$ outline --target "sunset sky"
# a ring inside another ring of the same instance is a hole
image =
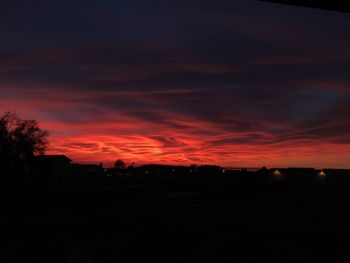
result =
[[[50,144],[48,154],[65,154],[76,162],[112,164],[116,159],[123,159],[126,163],[217,164],[227,167],[286,167],[350,168],[350,14],[245,0],[186,1],[144,0],[91,0],[29,1],[12,0],[2,4],[0,10],[0,111],[15,110],[21,118],[38,120],[41,127],[50,131]]]

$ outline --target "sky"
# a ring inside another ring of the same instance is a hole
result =
[[[0,11],[0,112],[15,110],[22,119],[38,119],[41,128],[50,131],[48,154],[64,154],[79,163],[103,163],[108,166],[118,159],[138,165],[146,163],[181,164],[218,164],[225,167],[285,167],[350,168],[350,33],[350,14],[246,0],[185,1],[135,0],[88,0],[30,1],[12,0],[2,4]]]

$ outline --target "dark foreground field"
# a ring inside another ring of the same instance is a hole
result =
[[[200,262],[209,260],[213,262],[241,262],[250,260],[261,261],[265,259],[289,262],[328,260],[332,262],[348,262],[350,246],[350,188],[327,185],[305,185],[276,183],[272,184],[225,183],[185,184],[187,183],[126,185],[90,190],[71,190],[36,193],[13,193],[2,196],[1,217],[1,262],[120,262],[143,261],[182,262],[187,261]]]

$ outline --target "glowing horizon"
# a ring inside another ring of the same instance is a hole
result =
[[[320,144],[317,139],[299,139],[297,135],[289,135],[293,139],[280,140],[273,138],[273,134],[263,134],[263,132],[246,133],[244,132],[225,134],[223,130],[207,125],[208,134],[195,134],[195,130],[206,127],[203,123],[198,123],[182,120],[188,124],[188,133],[171,128],[166,132],[174,136],[164,135],[166,129],[164,124],[156,125],[138,121],[136,127],[132,127],[133,121],[119,124],[99,123],[96,127],[96,123],[82,123],[78,125],[66,123],[39,120],[41,127],[50,131],[48,154],[64,154],[77,163],[92,163],[97,164],[101,162],[107,167],[112,166],[117,159],[123,159],[128,165],[134,163],[138,165],[153,163],[162,164],[185,165],[198,164],[214,164],[226,167],[253,167],[257,168],[265,166],[270,168],[275,167],[312,167],[321,169],[328,168],[349,168],[347,161],[350,157],[348,145],[336,144],[331,141]],[[258,135],[262,137],[253,144],[228,144],[229,140],[236,141]],[[129,134],[131,129],[137,131],[137,127],[143,130],[143,134]],[[147,126],[151,130],[151,135],[146,135]],[[155,133],[154,129],[158,129],[162,132]],[[102,134],[106,129],[111,132]],[[270,135],[273,141],[269,142]],[[116,134],[119,130],[120,134]]]

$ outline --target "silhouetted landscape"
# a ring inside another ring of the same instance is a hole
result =
[[[347,242],[350,231],[350,170],[332,169],[319,170],[311,168],[262,168],[254,171],[247,169],[227,169],[213,165],[202,165],[180,166],[149,164],[135,167],[131,165],[127,167],[122,160],[117,160],[113,168],[104,168],[102,164],[76,164],[65,155],[35,155],[22,149],[45,150],[47,132],[40,129],[35,122],[22,121],[10,113],[5,113],[1,119],[2,141],[1,154],[3,160],[10,156],[15,165],[2,162],[3,171],[2,178],[2,203],[1,230],[3,239],[11,240],[2,245],[2,262],[114,262],[120,260],[160,260],[170,262],[213,260],[259,260],[267,258],[292,262],[303,260],[319,260],[337,257],[348,258]],[[18,126],[9,125],[14,119]]]
[[[35,179],[35,184],[17,182],[3,196],[3,212],[1,218],[3,238],[16,239],[2,246],[3,262],[16,262],[24,260],[28,262],[48,261],[55,262],[113,262],[117,260],[163,260],[173,262],[181,262],[185,260],[258,260],[262,258],[269,258],[291,262],[307,259],[312,260],[331,259],[336,255],[343,258],[348,256],[347,242],[349,233],[350,212],[349,170],[326,170],[324,175],[314,169],[279,169],[280,175],[273,169],[263,169],[253,172],[242,170],[226,170],[216,166],[182,167],[177,166],[151,165],[122,169],[104,169],[97,165],[80,165],[70,164],[66,156],[38,156],[39,168],[37,162],[33,178],[40,174],[40,179]]]

